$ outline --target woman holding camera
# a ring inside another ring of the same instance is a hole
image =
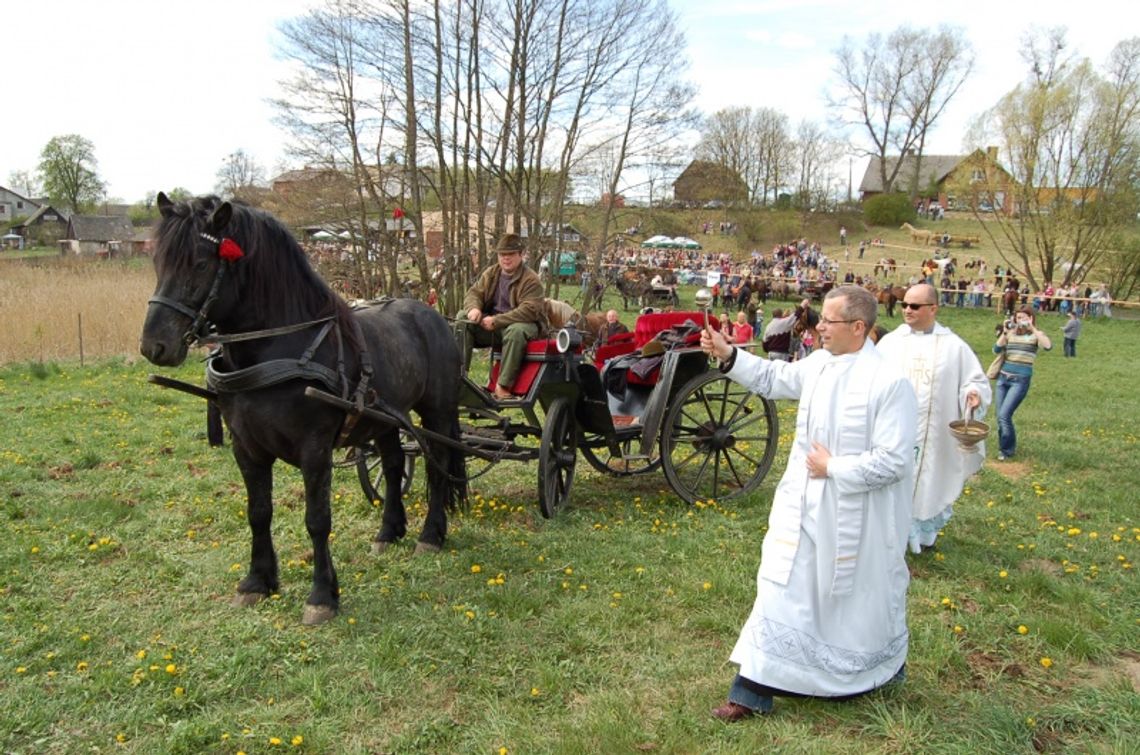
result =
[[[1004,322],[993,349],[996,354],[1004,354],[1004,360],[997,382],[995,406],[998,426],[999,460],[1011,458],[1016,450],[1016,434],[1012,419],[1013,414],[1028,393],[1035,361],[1039,348],[1050,350],[1052,346],[1049,336],[1036,328],[1034,311],[1029,307],[1021,307],[1012,318]]]

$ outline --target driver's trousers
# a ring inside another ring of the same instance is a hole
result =
[[[461,320],[456,323],[456,332],[464,362],[464,374],[469,371],[473,348],[501,347],[501,360],[497,384],[505,389],[512,388],[526,352],[527,342],[536,338],[540,332],[537,323],[514,323],[500,330],[490,331],[485,330],[477,323]]]

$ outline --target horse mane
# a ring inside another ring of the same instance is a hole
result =
[[[250,308],[261,319],[272,313],[290,323],[335,315],[349,341],[355,341],[355,330],[350,308],[315,271],[303,249],[286,227],[271,214],[238,201],[231,201],[233,214],[222,235],[236,242],[245,254],[235,267],[244,291],[243,305]],[[223,202],[219,197],[210,195],[175,204],[170,215],[162,218],[156,232],[156,263],[161,267],[172,265],[187,271],[194,265],[193,253],[205,220]]]

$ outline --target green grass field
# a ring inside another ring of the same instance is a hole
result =
[[[749,610],[771,493],[782,470],[795,406],[782,405],[781,455],[761,489],[743,500],[687,506],[669,491],[662,475],[619,480],[601,477],[580,460],[570,507],[550,522],[538,516],[534,465],[504,463],[474,482],[469,509],[452,518],[449,544],[439,555],[411,558],[412,541],[375,558],[368,550],[380,518],[348,468],[334,476],[334,556],[343,590],[342,614],[320,629],[299,624],[311,573],[300,476],[279,466],[274,530],[282,571],[282,594],[249,610],[228,605],[249,556],[244,494],[230,451],[206,446],[202,401],[145,383],[151,366],[118,359],[80,368],[76,363],[19,363],[0,368],[0,497],[6,537],[0,543],[0,751],[20,753],[125,752],[724,753],[785,752],[1133,752],[1140,735],[1140,598],[1133,564],[1140,553],[1136,417],[1140,403],[1130,391],[1140,358],[1121,346],[1137,342],[1134,322],[1088,321],[1074,361],[1060,357],[1060,317],[1045,315],[1039,323],[1059,344],[1040,358],[1031,392],[1017,414],[1018,463],[991,461],[966,490],[936,550],[911,559],[910,654],[905,685],[846,704],[783,700],[772,717],[727,727],[709,717],[735,672],[726,657]],[[995,314],[950,308],[940,318],[965,337],[987,363]],[[412,496],[413,533],[423,517],[422,465]],[[200,383],[200,362],[165,374]]]

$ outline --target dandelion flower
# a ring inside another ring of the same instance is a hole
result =
[[[1047,669],[1053,665],[1053,661],[1048,657],[1042,657],[1039,662],[1041,666]]]
[[[1019,625],[1017,628],[1017,632],[1021,635],[1026,635],[1029,631],[1027,626],[1023,625]]]
[[[536,697],[540,695],[540,690],[536,687],[532,687],[530,691],[531,696]]]
[[[176,696],[183,696],[185,693],[185,689],[179,685],[174,688],[173,694]]]
[[[470,568],[471,573],[476,574],[481,573],[482,569],[481,565],[477,564],[473,564]]]
[[[294,735],[290,741],[291,745],[296,747],[302,745],[304,741],[303,735]]]
[[[76,666],[76,670],[79,672],[83,672],[87,671],[89,666],[88,662],[84,661],[79,661]]]
[[[705,591],[712,589],[713,585],[710,581],[705,581],[702,586]]]

